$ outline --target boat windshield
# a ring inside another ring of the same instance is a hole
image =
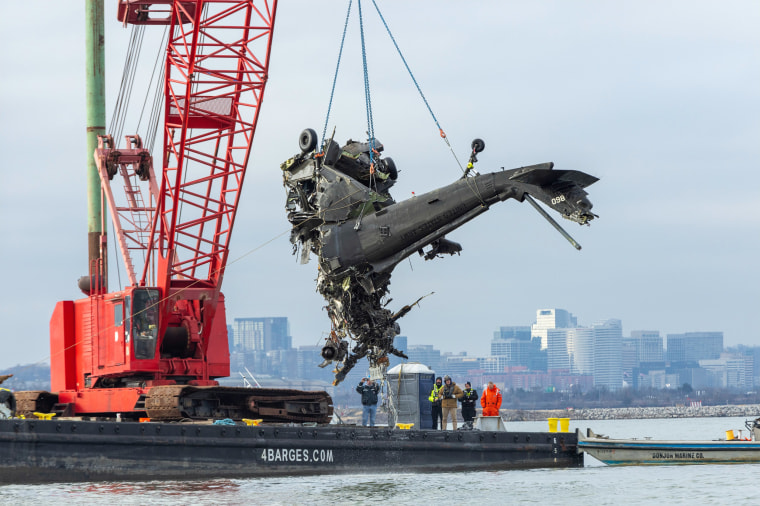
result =
[[[159,301],[159,293],[157,289],[135,289],[133,293],[132,316],[132,332],[134,347],[134,359],[151,359],[155,358],[158,329]]]

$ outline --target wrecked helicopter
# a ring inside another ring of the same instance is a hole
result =
[[[398,178],[398,169],[391,158],[383,156],[384,146],[372,137],[366,142],[348,141],[342,146],[330,138],[317,150],[318,139],[315,130],[305,129],[299,137],[300,152],[281,164],[286,195],[286,212],[292,227],[290,240],[301,263],[307,263],[312,252],[318,259],[317,289],[327,302],[326,309],[331,322],[331,330],[322,349],[323,367],[334,364],[335,384],[340,383],[361,358],[368,357],[372,377],[382,377],[390,354],[405,358],[404,351],[394,348],[394,338],[400,331],[398,322],[420,299],[394,312],[388,308],[391,273],[399,262],[417,252],[427,260],[460,253],[461,245],[447,239],[446,235],[489,209],[492,204],[509,199],[529,202],[579,250],[579,246],[532,197],[546,204],[566,219],[585,225],[595,218],[585,188],[597,181],[596,177],[575,170],[554,170],[552,162],[479,175],[473,166],[485,146],[483,140],[475,139],[464,176],[451,184],[400,202],[394,200],[389,191]]]

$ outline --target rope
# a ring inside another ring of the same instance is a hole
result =
[[[467,172],[461,163],[451,145],[444,131],[440,125],[435,115],[410,68],[395,39],[390,29],[375,0],[371,0],[388,34],[415,86],[430,114],[439,130],[441,138],[443,139],[464,176],[466,176]],[[480,191],[468,178],[467,185],[480,202],[482,206],[487,207]]]
[[[371,0],[388,34],[415,86],[437,127],[441,137],[449,148],[457,164],[464,174],[465,170],[455,153],[444,131],[440,125],[435,115],[410,68],[397,43],[390,29],[375,0]]]
[[[160,74],[155,90],[152,109],[147,130],[147,140],[145,145],[152,154],[158,132],[162,110],[163,96],[164,94],[163,85],[165,73],[165,68],[162,64]]]
[[[361,7],[361,0],[357,0],[359,15],[361,45],[365,94],[365,105],[367,117],[368,130],[369,160],[370,161],[369,170],[370,175],[369,188],[376,188],[376,182],[374,176],[375,171],[374,166],[375,142],[374,128],[369,80],[364,31],[362,10]],[[364,205],[354,227],[355,231],[360,229],[365,209]]]
[[[374,128],[369,81],[362,13],[361,0],[357,0],[361,37],[363,67],[365,91],[365,105],[367,113],[369,145],[371,187],[374,180],[374,151],[375,141]],[[407,62],[375,0],[371,0],[389,36],[416,88],[439,131],[441,137],[448,147],[457,165],[462,173],[466,175],[466,170],[462,165],[448,139]],[[339,53],[333,80],[328,108],[322,135],[322,146],[325,142],[327,126],[329,121],[339,69],[343,51],[352,4],[352,0],[349,0],[340,47]]]
[[[363,19],[361,5],[361,0],[357,0],[359,15],[363,70],[365,93],[365,104],[368,126],[369,148],[370,168],[371,173],[374,165],[374,151],[375,141],[370,89],[369,82],[368,67],[366,55],[366,47],[364,34]]]
[[[349,0],[347,12],[341,41],[340,48],[335,71],[326,117],[322,135],[322,141],[321,145],[324,146],[325,142],[326,133],[334,95],[343,49],[351,10],[352,0]]]

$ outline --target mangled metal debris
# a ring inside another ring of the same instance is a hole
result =
[[[300,153],[282,164],[288,218],[293,227],[290,240],[302,263],[307,263],[312,252],[317,256],[319,264],[317,288],[326,300],[332,329],[322,350],[323,367],[336,362],[335,384],[339,383],[361,358],[368,357],[371,371],[382,372],[388,363],[388,353],[406,358],[403,351],[394,347],[394,338],[400,331],[398,321],[417,301],[395,312],[387,308],[391,273],[399,262],[416,252],[428,259],[461,252],[461,245],[445,238],[446,234],[488,210],[492,204],[511,198],[521,202],[533,196],[567,218],[580,224],[588,224],[595,216],[584,189],[599,179],[579,171],[553,170],[553,162],[480,175],[471,169],[476,153],[484,149],[484,143],[476,138],[467,173],[460,179],[449,185],[401,202],[395,202],[389,191],[397,180],[398,171],[392,159],[382,156],[383,145],[373,138],[366,142],[349,141],[342,147],[332,139],[327,140],[321,151],[317,149],[317,135],[313,129],[303,130],[299,140]],[[544,212],[545,216],[579,249],[578,245]]]

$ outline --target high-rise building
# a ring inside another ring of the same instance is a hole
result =
[[[406,353],[409,358],[409,362],[418,362],[425,365],[438,374],[441,375],[442,367],[441,351],[434,348],[433,345],[409,345]]]
[[[640,363],[659,362],[663,361],[664,350],[663,349],[663,339],[658,331],[635,330],[637,331],[631,331],[631,341],[636,350],[637,367]]]
[[[568,341],[568,329],[561,328],[557,329],[546,329],[547,341],[547,367],[548,371],[570,371],[571,367],[571,363],[567,345]]]
[[[748,378],[752,378],[752,387],[760,386],[760,346],[756,346],[750,347],[741,345],[733,351],[746,357],[748,369],[745,374]]]
[[[499,357],[499,363],[503,363],[506,366],[524,366],[530,370],[546,370],[539,338],[531,339],[531,329],[527,326],[520,327],[501,327],[499,331],[494,332],[494,337],[491,343],[491,357]]]
[[[723,332],[689,332],[682,334],[667,334],[667,360],[673,363],[697,362],[700,360],[713,360],[718,359],[723,351]]]
[[[482,370],[486,374],[501,374],[509,367],[507,363],[507,358],[503,356],[492,356],[488,357],[481,357],[477,358],[478,364],[477,369]]]
[[[594,337],[593,343],[594,363],[593,369],[594,385],[606,387],[612,391],[621,390],[623,381],[622,364],[622,324],[620,320],[610,319],[602,322],[596,323],[592,326]]]
[[[540,337],[541,341],[541,349],[547,349],[548,345],[548,336],[547,332],[549,329],[566,328],[573,328],[577,327],[577,318],[567,311],[563,309],[537,309],[536,321],[531,328],[531,337]]]
[[[495,331],[494,333],[492,342],[496,342],[500,340],[514,339],[531,341],[531,326],[504,326]]]
[[[622,349],[621,351],[623,376],[625,383],[637,389],[637,379],[634,375],[640,373],[638,368],[639,362],[637,356],[637,351],[634,340],[630,337],[626,338],[622,338]]]
[[[565,370],[572,374],[585,375],[594,375],[594,386],[604,386],[611,390],[621,389],[623,382],[622,353],[622,326],[620,320],[608,320],[594,324],[591,328],[584,327],[547,329],[547,337],[548,371],[554,371]]]
[[[596,334],[594,328],[574,328],[570,329],[566,329],[567,348],[567,352],[569,356],[570,372],[573,374],[594,374],[596,357],[595,356]]]
[[[289,330],[289,323],[287,317],[262,317],[260,318],[237,318],[233,319],[234,337],[234,348],[238,351],[261,351],[286,350],[291,348],[292,339]]]
[[[465,353],[457,355],[446,355],[444,363],[441,370],[435,372],[439,375],[449,375],[455,383],[459,384],[462,389],[464,386],[464,382],[469,380],[469,371],[480,369],[479,359],[475,357],[468,357]]]
[[[721,388],[728,388],[745,390],[753,387],[754,382],[751,376],[753,358],[745,355],[729,353],[723,353],[719,359],[713,360],[700,360],[699,363],[700,368],[707,370],[711,380],[710,387]]]

